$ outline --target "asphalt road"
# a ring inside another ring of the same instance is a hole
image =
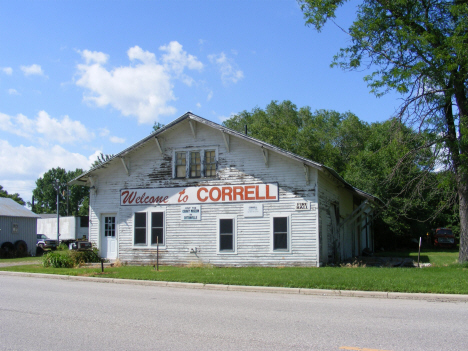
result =
[[[300,295],[170,288],[10,276],[0,276],[0,350],[264,350],[412,350],[467,350],[468,304],[463,302],[441,302]]]

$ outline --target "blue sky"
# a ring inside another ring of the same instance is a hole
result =
[[[53,167],[88,169],[99,153],[115,154],[149,134],[155,121],[166,124],[188,111],[218,123],[236,113],[256,107],[264,108],[273,100],[290,100],[299,107],[309,106],[313,109],[329,109],[341,112],[351,111],[368,123],[389,119],[399,104],[398,95],[387,95],[378,99],[370,93],[363,78],[370,71],[346,72],[329,66],[333,55],[350,43],[350,37],[330,22],[320,34],[305,25],[299,6],[295,0],[137,1],[14,1],[0,0],[0,184],[10,193],[19,193],[22,198],[29,202],[37,179]],[[357,1],[350,1],[338,14],[336,22],[347,29],[354,18]]]

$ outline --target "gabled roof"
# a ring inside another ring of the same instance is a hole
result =
[[[38,218],[40,217],[25,207],[19,204],[15,201],[9,198],[0,197],[0,216],[19,217],[25,217]]]
[[[293,153],[270,144],[218,124],[196,115],[190,112],[188,112],[129,147],[117,154],[111,158],[86,172],[69,182],[72,185],[87,185],[89,176],[95,171],[101,168],[105,168],[108,164],[118,158],[121,158],[140,147],[147,142],[156,138],[183,121],[188,120],[192,120],[218,130],[222,132],[244,140],[257,145],[262,148],[272,151],[302,163],[303,164],[317,169],[332,176],[342,183],[345,187],[354,192],[358,195],[367,199],[373,202],[378,202],[383,205],[381,200],[354,187],[347,183],[336,171],[331,168]]]

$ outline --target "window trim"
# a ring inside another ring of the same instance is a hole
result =
[[[216,215],[216,251],[217,255],[237,255],[237,215],[233,214],[224,214],[220,215]],[[233,249],[232,251],[224,250],[220,250],[220,220],[222,219],[232,219],[233,221]]]
[[[276,254],[280,254],[291,253],[291,220],[292,216],[291,213],[287,213],[281,212],[279,213],[271,213],[270,216],[270,252]],[[287,249],[274,249],[274,218],[278,218],[279,217],[286,217],[287,219]]]
[[[197,147],[181,149],[173,149],[172,172],[172,179],[198,179],[207,178],[212,179],[216,178],[217,167],[218,163],[218,146],[207,146],[205,147]],[[215,176],[206,176],[205,167],[206,166],[205,161],[206,151],[215,151]],[[191,152],[200,152],[200,177],[191,177]],[[185,177],[177,177],[177,153],[185,153],[185,165],[186,169],[185,173]]]
[[[142,210],[134,211],[132,215],[132,249],[156,249],[157,244],[151,244],[152,226],[151,219],[152,221],[152,213],[156,212],[163,213],[163,235],[164,243],[159,245],[159,249],[165,249],[167,246],[167,237],[166,233],[167,223],[167,215],[166,208],[156,207],[149,208]],[[145,226],[146,234],[146,244],[135,244],[135,213],[146,213],[146,228]]]

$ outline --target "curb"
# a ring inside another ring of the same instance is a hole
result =
[[[0,271],[0,275],[30,277],[52,279],[82,281],[104,283],[165,287],[175,288],[198,289],[228,291],[270,293],[293,294],[335,297],[352,297],[369,298],[392,299],[419,300],[445,302],[468,302],[468,295],[454,294],[413,293],[388,292],[370,291],[336,290],[297,288],[274,287],[213,284],[177,282],[140,280],[126,279],[117,279],[93,277],[60,275],[50,274]]]

